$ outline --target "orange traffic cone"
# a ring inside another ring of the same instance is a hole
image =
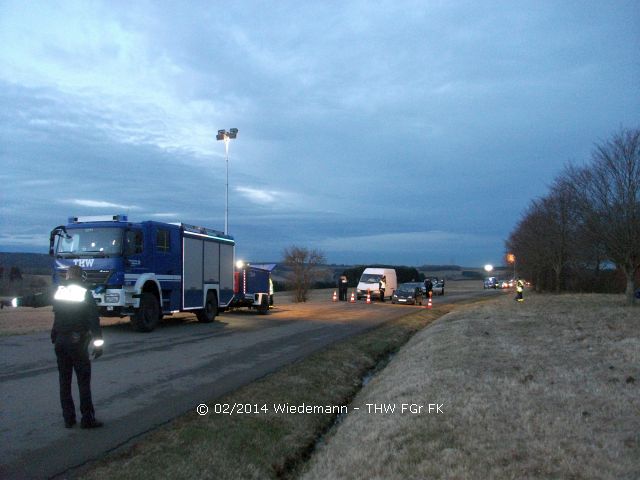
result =
[[[350,303],[356,303],[355,294],[353,291],[350,298]]]
[[[333,302],[337,302],[337,293],[335,290],[333,293],[332,300]]]
[[[368,290],[366,298],[366,302],[367,304],[371,304],[371,299],[370,290]]]
[[[431,296],[429,296],[427,305],[427,309],[432,309],[432,300]]]

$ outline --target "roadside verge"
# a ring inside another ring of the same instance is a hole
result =
[[[386,404],[385,411],[369,412],[365,409],[349,414],[305,466],[304,480],[333,478],[348,479],[462,478],[527,479],[640,479],[640,319],[637,308],[627,307],[621,295],[529,295],[522,304],[507,296],[465,311],[455,311],[413,337],[377,377],[356,395],[353,405]],[[401,410],[401,405],[443,404],[441,412],[433,411]]]

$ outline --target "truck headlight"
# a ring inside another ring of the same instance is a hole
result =
[[[105,303],[118,303],[120,300],[120,295],[117,293],[111,293],[106,295],[105,296]]]

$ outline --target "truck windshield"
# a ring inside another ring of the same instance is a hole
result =
[[[122,251],[123,228],[72,228],[67,230],[68,238],[63,235],[59,239],[57,246],[56,254],[63,256],[108,256],[121,255]]]
[[[375,283],[379,283],[381,276],[380,274],[363,274],[361,277],[360,282],[363,283],[371,283],[371,284]]]

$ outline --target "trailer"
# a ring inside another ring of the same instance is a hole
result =
[[[228,308],[234,298],[234,268],[235,242],[233,237],[212,229],[181,223],[166,223],[153,221],[129,222],[126,214],[103,217],[71,217],[67,224],[53,228],[50,237],[50,254],[54,257],[53,280],[56,285],[71,265],[80,265],[102,316],[130,317],[132,326],[138,331],[151,332],[163,316],[181,312],[193,312],[201,323],[213,322],[219,311]]]
[[[255,309],[259,314],[267,314],[271,305],[273,305],[273,290],[271,278],[271,271],[275,265],[271,267],[264,265],[255,266],[248,264],[239,263],[236,267],[236,271],[234,277],[234,296],[229,308],[247,307],[251,309]]]

